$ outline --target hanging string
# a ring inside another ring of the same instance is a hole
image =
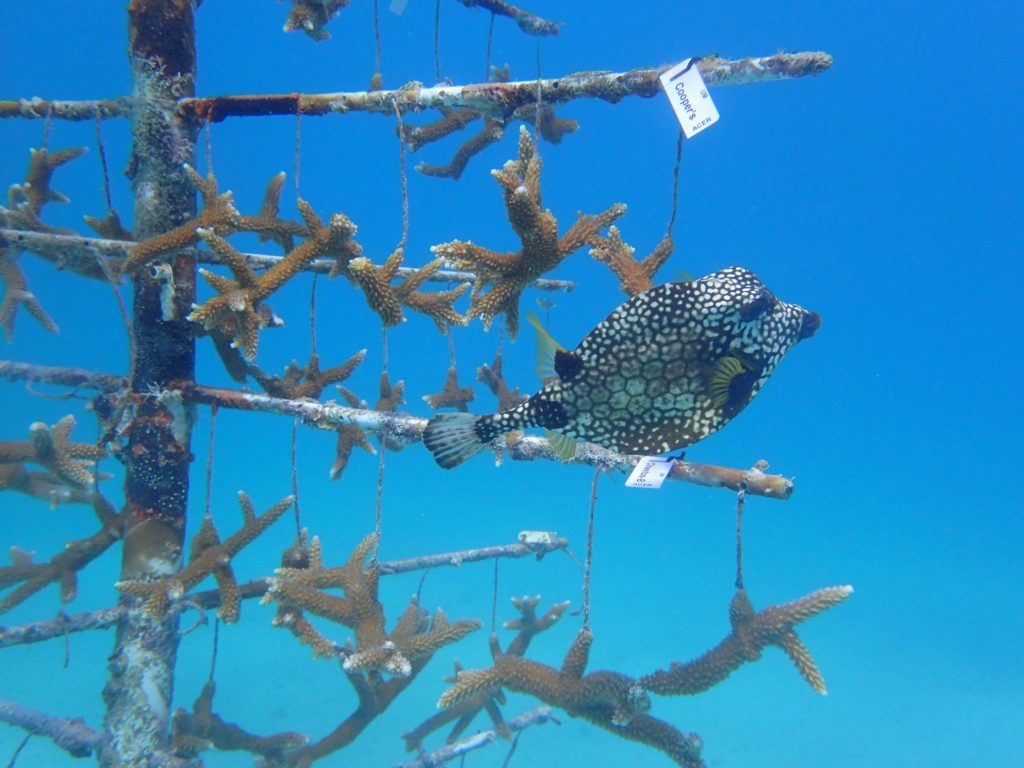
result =
[[[208,174],[214,173],[212,154],[212,110],[207,116],[205,127],[205,158],[206,170]]]
[[[667,233],[671,238],[677,214],[679,195],[679,183],[681,164],[681,159],[684,135],[681,129],[677,137],[676,158],[673,173],[673,193],[671,214],[668,225]]]
[[[129,354],[129,378],[134,379],[137,355],[132,324],[125,302],[121,293],[118,279],[105,255],[99,250],[93,251],[97,263],[100,267],[113,292],[128,340]]]
[[[212,683],[214,680],[216,663],[218,654],[219,642],[219,618],[215,618],[214,623],[213,640],[213,644],[211,656],[211,661],[208,682]]]
[[[454,340],[450,326],[446,326],[446,330],[450,359],[450,368],[456,368],[456,360]]]
[[[375,533],[376,543],[371,559],[376,562],[381,540],[382,522],[382,501],[386,443],[386,436],[383,430],[379,437],[380,448],[379,453],[376,501],[375,510]],[[386,376],[388,369],[388,348],[387,329],[382,327],[381,333],[382,339],[382,374]]]
[[[435,82],[438,83],[441,81],[441,70],[439,52],[439,39],[440,17],[440,0],[435,0],[435,6],[434,29],[434,52],[435,74]]]
[[[205,470],[205,489],[204,512],[205,516],[211,516],[212,483],[215,438],[215,424],[218,411],[218,407],[217,403],[212,403],[210,413],[210,428],[208,444],[208,452]]]
[[[485,64],[485,81],[491,81],[491,55],[495,15],[492,10],[488,29]]]
[[[404,250],[407,242],[409,225],[409,210],[408,185],[406,167],[406,148],[404,136],[404,127],[400,108],[397,98],[392,100],[393,109],[396,117],[400,148],[400,171],[402,202],[402,234],[398,248]]]
[[[373,7],[373,25],[375,44],[375,73],[374,80],[376,81],[381,74],[382,50],[379,28],[379,4],[378,0],[374,0]],[[383,88],[382,77],[376,84],[379,88]]]
[[[47,148],[52,122],[52,104],[47,107],[46,114],[44,120],[40,148],[45,151]]]
[[[425,568],[418,582],[415,594],[415,599],[418,606],[422,603],[421,597],[426,578],[430,572],[430,568]]]
[[[539,155],[540,130],[539,129],[541,117],[542,99],[541,72],[542,74],[541,61],[541,42],[538,36],[536,43],[536,90],[535,103],[534,126],[534,152]]]
[[[742,517],[744,509],[745,499],[745,484],[741,483],[737,492],[736,521],[736,574],[735,587],[738,589],[743,589],[742,557]]]
[[[298,199],[299,195],[301,148],[301,123],[302,119],[301,94],[296,94],[295,98],[296,102],[295,144],[293,170],[295,191]]]
[[[376,563],[380,546],[382,527],[382,500],[386,446],[386,438],[382,432],[379,439],[380,448],[379,453],[377,485],[375,512],[375,523],[374,530],[376,542],[372,556],[372,560]]]
[[[317,353],[316,320],[316,307],[317,273],[313,273],[310,296],[309,321],[309,329],[311,345],[311,354],[315,356]]]
[[[293,503],[294,508],[296,529],[298,540],[301,540],[302,527],[301,522],[301,516],[299,500],[299,490],[297,466],[297,435],[299,423],[299,418],[294,418],[291,437],[291,475]]]
[[[590,626],[589,616],[590,612],[590,596],[592,561],[594,526],[598,479],[602,470],[600,463],[596,468],[592,482],[588,526],[586,555],[584,566],[583,599],[582,613],[583,617],[583,630],[589,630]]]
[[[496,618],[498,599],[499,577],[499,558],[494,558],[494,565],[492,599],[492,606],[490,627],[492,636],[496,631]]]
[[[98,152],[102,173],[102,183],[107,213],[109,214],[112,210],[112,205],[110,189],[109,176],[104,143],[102,138],[101,125],[102,120],[101,115],[101,111],[97,108],[96,117],[95,128]]]

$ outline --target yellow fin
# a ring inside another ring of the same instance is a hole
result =
[[[730,355],[722,358],[717,362],[711,372],[709,388],[713,407],[717,408],[726,404],[730,398],[730,387],[734,378],[747,370],[740,358]]]
[[[564,347],[557,342],[553,338],[543,326],[535,313],[531,311],[526,314],[526,320],[537,330],[537,355],[536,372],[543,380],[555,376],[554,358],[557,351],[566,351]]]
[[[576,438],[564,434],[560,432],[549,430],[545,430],[547,438],[558,458],[565,460],[573,458],[576,452],[577,442]]]

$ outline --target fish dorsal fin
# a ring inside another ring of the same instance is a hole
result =
[[[537,330],[537,361],[536,368],[537,374],[543,379],[547,379],[557,374],[557,353],[567,351],[548,332],[543,326],[535,313],[531,311],[527,313],[526,320]]]
[[[574,353],[566,351],[560,349],[554,353],[554,370],[557,376],[563,381],[570,381],[578,375],[583,367],[583,361],[581,357]]]
[[[576,452],[577,442],[576,438],[572,437],[560,432],[551,430],[545,430],[547,438],[558,458],[564,461],[573,458]]]

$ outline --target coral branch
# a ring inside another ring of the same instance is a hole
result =
[[[186,99],[179,101],[179,109],[219,121],[229,117],[261,115],[317,115],[366,111],[390,116],[394,114],[394,100],[398,101],[404,111],[466,107],[486,115],[505,119],[524,105],[537,103],[538,97],[544,104],[555,105],[583,98],[595,98],[614,103],[628,96],[654,97],[662,92],[659,77],[670,65],[654,68],[640,68],[625,72],[582,72],[539,81],[523,81],[423,88],[414,83],[397,90],[304,94],[247,95]],[[778,53],[771,56],[727,60],[715,56],[701,59],[698,66],[708,86],[745,85],[821,74],[832,66],[832,56],[822,52]]]
[[[434,246],[432,251],[457,269],[472,269],[477,276],[473,289],[468,317],[480,317],[487,330],[498,315],[505,315],[508,334],[515,339],[519,325],[519,301],[526,285],[557,266],[581,246],[601,244],[597,233],[624,213],[625,205],[617,204],[594,216],[579,214],[576,222],[559,238],[558,223],[551,211],[542,209],[540,183],[541,161],[528,131],[520,127],[517,159],[506,162],[502,169],[491,172],[503,190],[508,219],[523,245],[517,253],[498,253],[474,244],[457,240]]]
[[[240,491],[238,496],[243,515],[243,528],[221,543],[211,517],[205,517],[201,529],[193,539],[191,555],[188,565],[176,574],[151,581],[124,580],[117,583],[116,587],[125,594],[146,599],[142,610],[153,620],[161,619],[172,604],[181,601],[189,591],[211,574],[215,577],[222,594],[222,601],[218,614],[227,623],[238,621],[241,596],[231,568],[231,559],[274,523],[294,502],[293,496],[285,497],[261,516],[257,516],[247,495]]]
[[[280,399],[261,394],[211,387],[188,382],[180,382],[184,400],[188,402],[242,410],[289,415],[317,428],[334,430],[343,425],[355,425],[368,432],[387,435],[389,441],[404,445],[420,441],[427,420],[408,414],[376,411],[305,400]],[[795,488],[794,482],[785,476],[764,473],[767,463],[759,462],[750,469],[744,470],[678,460],[669,475],[670,479],[698,485],[736,490],[743,486],[748,494],[784,500],[791,496]],[[545,460],[602,467],[624,472],[630,471],[641,457],[616,454],[591,443],[580,443],[574,456],[567,460],[560,459],[545,438],[527,436],[503,445],[508,457],[517,461]],[[75,369],[54,368],[0,360],[0,378],[30,380],[44,382],[52,381],[86,387],[109,386],[117,377],[100,374],[93,374]]]
[[[481,7],[492,12],[494,14],[514,19],[522,31],[531,35],[558,35],[561,23],[549,21],[503,0],[457,0],[466,7]]]
[[[685,664],[673,662],[668,670],[659,670],[641,678],[640,682],[645,689],[661,695],[693,695],[712,688],[745,663],[759,659],[764,648],[773,645],[779,647],[789,656],[802,676],[815,691],[822,694],[826,692],[824,681],[811,656],[794,631],[795,626],[844,601],[854,590],[849,586],[838,586],[818,590],[789,603],[771,606],[756,613],[744,588],[737,590],[730,604],[729,615],[732,631],[722,642],[702,656]]]
[[[0,228],[0,246],[16,247],[41,256],[52,262],[60,269],[66,269],[81,275],[97,279],[106,279],[96,263],[102,257],[115,266],[127,256],[134,243],[124,241]],[[426,283],[472,283],[477,277],[471,272],[447,270],[437,270],[425,278]],[[285,257],[264,254],[240,253],[250,268],[256,270],[270,269]],[[538,279],[528,286],[533,289],[549,292],[565,292],[573,290],[575,284],[571,281],[547,279]],[[221,258],[209,250],[185,248],[180,252],[203,264],[223,264]],[[328,274],[336,267],[336,260],[316,259],[301,270],[318,274]],[[406,278],[419,272],[421,268],[399,268],[396,276]]]
[[[481,731],[469,737],[446,745],[431,752],[423,754],[415,760],[402,764],[396,768],[434,768],[490,744],[499,737],[507,737],[507,733],[502,733],[503,728],[497,727]],[[517,733],[530,726],[558,720],[553,716],[551,708],[547,706],[539,706],[504,722],[504,731]]]
[[[87,757],[102,748],[107,738],[102,733],[90,727],[80,718],[63,718],[50,716],[9,701],[0,701],[0,721],[19,727],[32,734],[48,737],[57,746],[73,757]]]
[[[0,648],[17,645],[39,642],[83,631],[108,628],[117,625],[123,617],[126,611],[124,607],[117,607],[70,615],[60,613],[56,619],[34,622],[29,624],[12,627],[0,627]]]
[[[172,716],[172,749],[177,755],[188,758],[196,758],[201,750],[216,749],[223,751],[244,751],[267,758],[271,761],[280,761],[285,754],[306,744],[309,740],[307,736],[292,732],[282,732],[263,737],[251,734],[233,723],[228,722],[212,711],[215,683],[208,680],[195,702],[191,713],[179,707]]]

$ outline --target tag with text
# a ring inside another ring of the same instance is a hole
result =
[[[659,489],[675,464],[675,459],[658,457],[644,457],[637,463],[626,482],[627,487],[654,489]]]
[[[687,59],[660,75],[660,80],[680,123],[685,136],[689,139],[718,121],[719,114],[712,100],[694,59]]]

